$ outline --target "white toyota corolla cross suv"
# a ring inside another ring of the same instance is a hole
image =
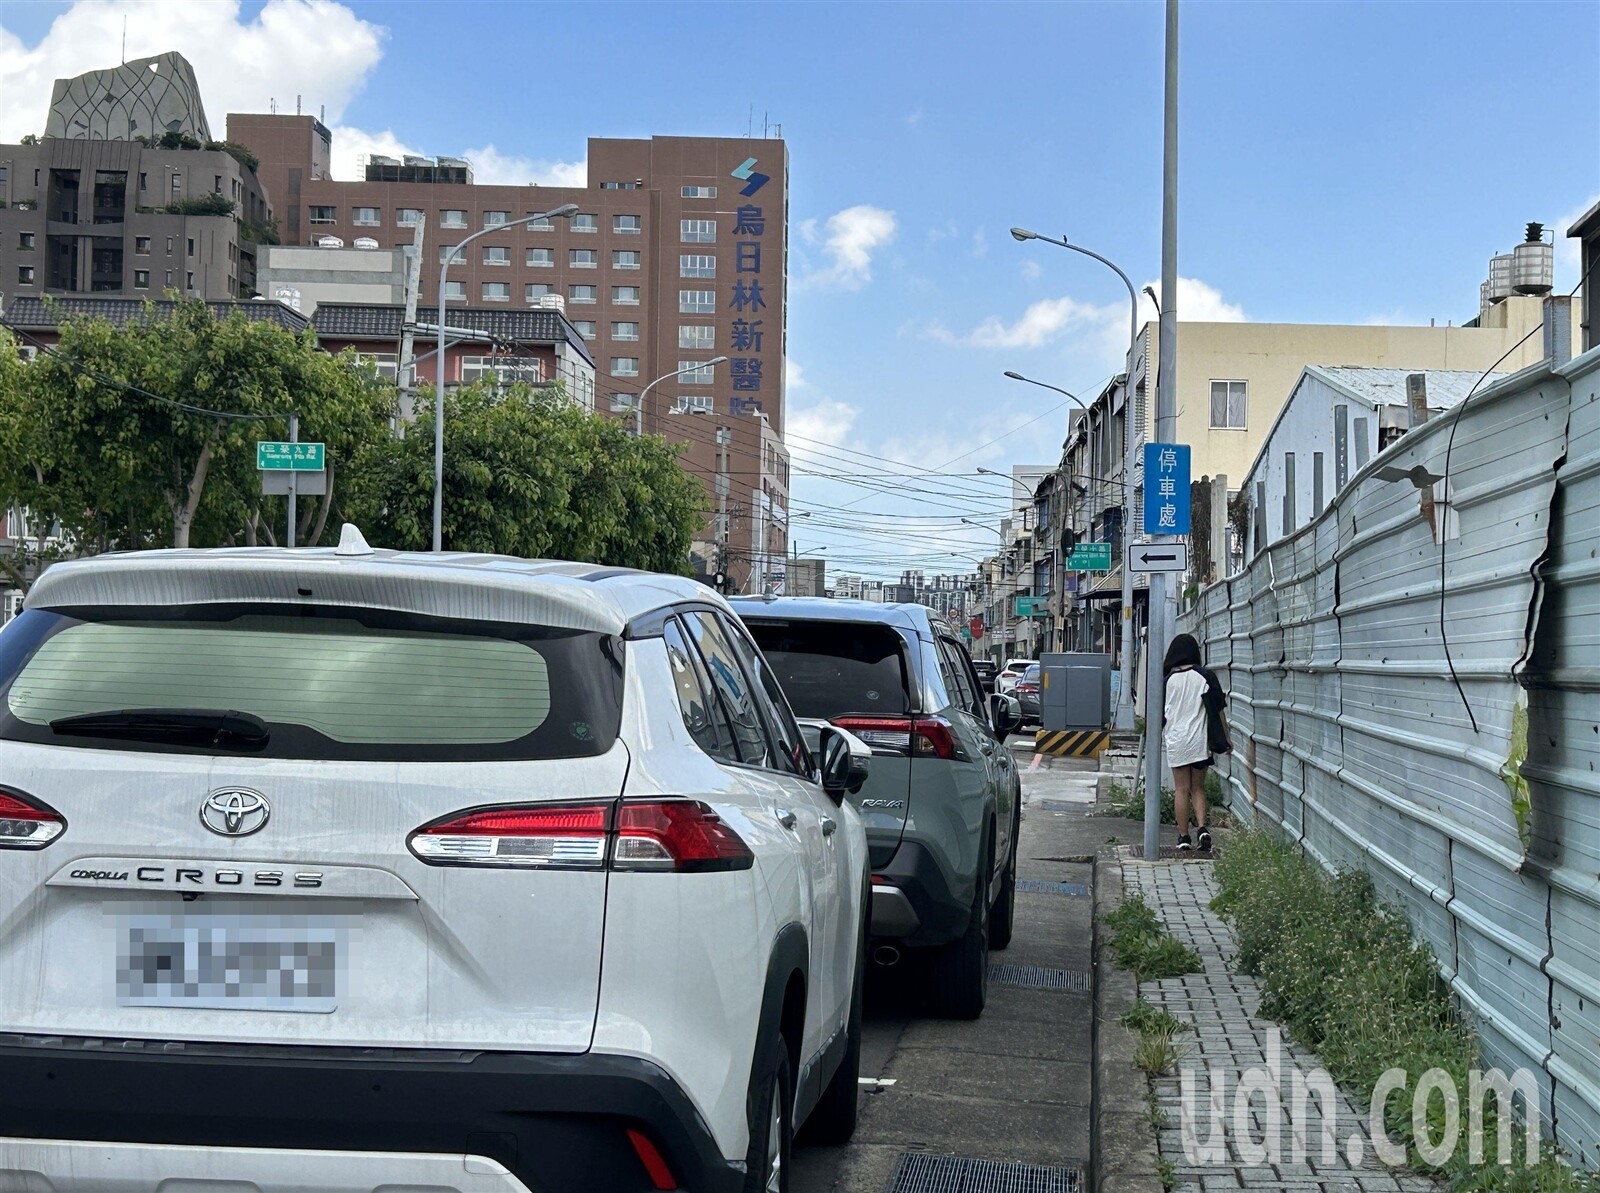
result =
[[[870,751],[842,731],[827,736],[815,761],[763,659],[719,595],[685,579],[578,564],[372,551],[350,527],[339,549],[148,552],[61,564],[45,572],[0,640],[0,1188],[116,1193],[187,1183],[277,1193],[361,1193],[398,1188],[469,1193],[785,1189],[795,1127],[841,1141],[855,1124],[868,859],[862,826],[844,796],[863,782]]]

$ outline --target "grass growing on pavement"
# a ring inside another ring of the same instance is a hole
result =
[[[1110,932],[1109,943],[1116,961],[1121,968],[1131,971],[1141,982],[1173,977],[1201,971],[1201,961],[1198,953],[1165,933],[1155,912],[1141,897],[1133,896],[1106,916],[1106,924]]]
[[[1175,1039],[1179,1034],[1191,1030],[1190,1026],[1164,1010],[1142,999],[1138,999],[1132,1008],[1121,1016],[1122,1024],[1138,1034],[1139,1041],[1135,1048],[1135,1065],[1151,1076],[1162,1076],[1173,1072],[1181,1055]]]
[[[1211,906],[1232,924],[1239,941],[1238,967],[1263,981],[1262,1013],[1283,1021],[1291,1037],[1316,1053],[1335,1080],[1365,1096],[1389,1068],[1403,1068],[1413,1082],[1432,1067],[1445,1070],[1465,1096],[1469,1070],[1484,1068],[1474,1036],[1453,1001],[1429,949],[1414,938],[1406,917],[1380,904],[1369,877],[1357,871],[1330,875],[1295,847],[1256,831],[1236,832],[1214,869],[1220,892]],[[1497,1165],[1493,1098],[1485,1101],[1484,1165],[1470,1165],[1464,1123],[1460,1146],[1441,1171],[1454,1189],[1504,1193],[1597,1193],[1600,1180],[1577,1173],[1556,1160],[1550,1148],[1539,1165],[1527,1167],[1522,1142],[1514,1138],[1510,1165]],[[1384,1112],[1390,1138],[1406,1144],[1416,1167],[1428,1169],[1413,1147],[1411,1085],[1387,1099]],[[1443,1100],[1436,1097],[1429,1102],[1430,1138],[1436,1141],[1444,1134]]]
[[[1121,1016],[1121,1022],[1130,1029],[1140,1033],[1150,1033],[1164,1031],[1171,1036],[1180,1032],[1191,1030],[1190,1025],[1172,1015],[1168,1012],[1141,998],[1136,1000],[1132,1008]]]

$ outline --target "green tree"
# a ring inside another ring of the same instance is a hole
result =
[[[556,391],[477,385],[449,394],[445,427],[444,545],[450,549],[542,558],[559,558],[687,574],[691,538],[701,522],[702,491],[677,461],[677,451],[655,436],[636,440],[615,422],[584,411]],[[400,441],[369,445],[356,462],[357,483],[343,508],[377,543],[417,551],[431,546],[434,424],[430,393]]]
[[[395,393],[365,370],[319,350],[311,334],[301,337],[237,313],[220,320],[200,301],[186,301],[165,315],[148,308],[146,316],[119,329],[102,320],[74,320],[64,324],[57,349],[15,369],[0,361],[0,506],[22,505],[47,523],[57,523],[78,552],[177,546],[272,542],[284,498],[263,499],[253,451],[256,440],[285,438],[289,410],[300,414],[302,439],[328,442],[328,497],[301,502],[299,542],[320,542],[337,496],[341,468],[369,442],[388,440]]]

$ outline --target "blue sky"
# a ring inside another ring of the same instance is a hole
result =
[[[821,440],[939,472],[1054,458],[1066,425],[1064,410],[1007,434],[1052,407],[1051,395],[1000,378],[1007,368],[1091,393],[1114,368],[1127,310],[1116,277],[1085,258],[1008,238],[1013,223],[1079,240],[1120,262],[1139,283],[1159,274],[1161,10],[1160,3],[729,4],[211,2],[9,3],[0,15],[0,115],[7,140],[31,123],[39,81],[104,65],[129,17],[129,56],[178,47],[195,62],[214,125],[229,109],[325,105],[347,154],[388,144],[471,155],[511,181],[570,177],[590,135],[740,134],[765,119],[781,125],[790,146],[794,259],[789,348],[799,371],[788,402],[799,454],[816,471],[839,471],[841,457]],[[1600,7],[1592,3],[1189,3],[1183,8],[1181,168],[1180,308],[1219,317],[1318,322],[1470,319],[1489,256],[1515,244],[1526,221],[1563,222],[1600,196]],[[797,526],[801,547],[827,542],[831,559],[882,573],[903,556],[932,571],[938,535],[852,537],[823,529]],[[1007,487],[984,477],[919,479],[940,492],[949,518],[995,516]],[[800,480],[795,504],[906,514],[916,505],[829,482]],[[950,549],[976,550],[984,534],[963,527]],[[1576,281],[1575,257],[1562,252],[1557,280]],[[902,517],[868,520],[904,530]]]

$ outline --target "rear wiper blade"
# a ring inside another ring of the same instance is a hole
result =
[[[59,718],[50,722],[50,729],[59,734],[175,742],[182,744],[239,749],[263,748],[271,736],[265,721],[255,715],[235,710],[173,708],[112,710]]]

